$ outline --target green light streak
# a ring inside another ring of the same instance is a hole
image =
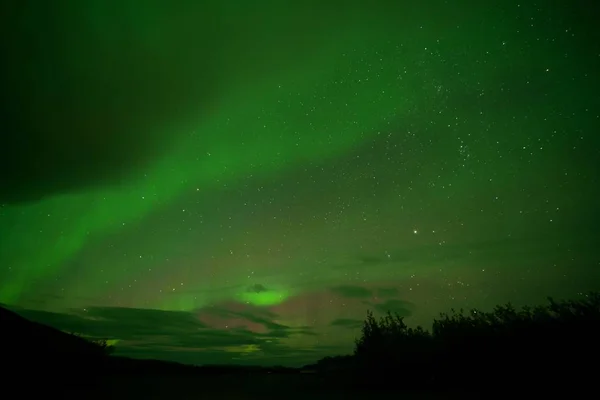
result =
[[[349,79],[346,71],[324,68],[317,68],[308,72],[290,73],[283,80],[281,75],[271,81],[262,81],[254,87],[248,85],[243,92],[230,96],[223,107],[209,119],[196,124],[180,125],[177,131],[191,132],[180,141],[179,146],[149,170],[144,178],[128,186],[110,190],[101,190],[53,198],[25,207],[15,207],[7,210],[0,220],[10,214],[17,219],[17,228],[3,244],[3,249],[9,249],[2,257],[15,266],[13,275],[0,286],[0,302],[15,303],[33,280],[45,280],[60,273],[62,265],[75,255],[92,237],[105,236],[133,223],[170,202],[186,191],[201,188],[207,190],[218,182],[242,177],[250,171],[254,174],[275,175],[304,162],[335,157],[353,148],[369,138],[366,133],[402,108],[402,89],[381,98],[384,87],[391,77],[384,74],[361,85],[355,84],[360,75]],[[326,65],[344,64],[350,66],[356,61],[338,50]],[[316,107],[308,109],[302,105],[309,104],[315,98],[325,99]]]

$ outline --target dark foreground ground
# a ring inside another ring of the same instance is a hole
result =
[[[335,382],[324,382],[325,377],[316,375],[280,375],[242,376],[234,374],[230,375],[193,377],[189,376],[113,376],[105,378],[103,384],[85,388],[80,385],[63,386],[56,394],[62,398],[115,399],[193,399],[289,399],[317,400],[322,399],[374,399],[385,396],[387,398],[392,394],[395,398],[418,399],[481,398],[475,395],[471,396],[467,393],[444,393],[422,390],[386,390],[358,389],[349,387],[350,382],[346,385],[343,378],[335,378]]]

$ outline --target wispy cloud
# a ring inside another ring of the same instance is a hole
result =
[[[331,288],[331,291],[340,296],[347,298],[370,298],[373,294],[371,290],[361,286],[343,285],[345,286],[338,286]]]
[[[255,284],[251,286],[250,286],[247,291],[251,293],[260,293],[268,291],[268,290],[264,285],[260,284]]]
[[[381,313],[385,313],[389,312],[397,314],[402,317],[407,317],[412,316],[414,312],[416,307],[413,303],[406,301],[398,299],[391,299],[385,301],[381,303],[371,303],[372,307],[377,311]]]
[[[358,319],[339,318],[341,319],[336,319],[332,321],[331,321],[330,325],[333,326],[346,328],[350,329],[354,329],[359,328],[363,325],[363,321]]]
[[[397,288],[393,287],[381,287],[376,290],[376,293],[378,297],[385,298],[395,297],[399,295],[399,292]]]

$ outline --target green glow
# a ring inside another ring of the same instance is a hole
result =
[[[237,298],[242,302],[243,302],[258,306],[270,306],[280,304],[289,298],[289,293],[285,291],[268,291],[270,292],[252,293],[248,292],[242,293]]]
[[[194,124],[186,123],[173,127],[183,138],[173,151],[155,164],[143,177],[125,187],[56,197],[25,207],[15,207],[14,212],[25,214],[25,218],[19,216],[17,229],[0,246],[7,251],[3,255],[14,267],[14,273],[0,285],[0,302],[15,303],[32,278],[45,279],[60,273],[62,266],[78,252],[92,237],[105,236],[139,220],[149,213],[166,206],[181,194],[200,188],[204,192],[229,180],[235,180],[249,174],[271,176],[283,174],[289,168],[313,160],[324,161],[356,147],[377,133],[374,129],[385,119],[407,113],[410,107],[406,94],[410,87],[403,84],[389,90],[389,83],[397,74],[395,69],[383,69],[379,75],[356,85],[364,74],[360,71],[351,71],[355,76],[348,77],[348,71],[332,66],[345,65],[349,68],[358,62],[368,47],[352,58],[351,51],[364,42],[364,38],[348,47],[338,42],[323,65],[299,72],[294,69],[286,76],[279,74],[270,80],[262,80],[254,86],[247,84],[243,92],[235,93],[223,101],[224,106],[210,118]],[[323,100],[309,109],[301,105],[313,103],[315,98]],[[11,215],[10,208],[2,215]],[[356,122],[356,115],[360,115],[360,123]],[[271,118],[257,118],[266,115]]]

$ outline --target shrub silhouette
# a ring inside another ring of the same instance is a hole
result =
[[[91,339],[83,337],[80,333],[70,333],[71,336],[75,337],[84,341],[88,344],[90,355],[97,356],[108,356],[114,353],[115,347],[108,343],[107,339]]]
[[[356,341],[354,354],[360,377],[370,383],[380,384],[391,382],[390,375],[394,375],[396,383],[400,378],[408,385],[438,384],[446,387],[458,385],[466,379],[479,385],[498,385],[498,379],[504,376],[502,386],[507,387],[511,385],[522,386],[541,379],[550,380],[555,383],[581,381],[588,378],[593,369],[586,367],[596,363],[600,348],[598,341],[600,330],[600,293],[591,293],[579,300],[556,301],[549,297],[547,305],[517,309],[509,303],[495,307],[491,312],[454,310],[435,319],[430,333],[419,326],[415,329],[407,327],[402,317],[389,313],[377,320],[370,311],[363,325],[361,335]]]
[[[107,340],[102,339],[100,340],[92,340],[91,342],[96,345],[101,353],[106,356],[110,355],[114,353],[115,347],[112,345],[108,344]]]

